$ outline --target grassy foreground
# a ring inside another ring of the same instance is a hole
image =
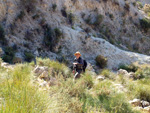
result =
[[[15,68],[11,69],[6,69],[0,66],[0,112],[3,113],[100,113],[98,112],[105,113],[137,113],[140,111],[135,111],[132,107],[128,102],[130,100],[136,98],[144,99],[145,100],[150,101],[150,89],[149,84],[150,86],[149,80],[150,68],[145,68],[139,73],[145,74],[143,78],[139,80],[130,80],[121,75],[118,76],[108,70],[104,70],[103,74],[107,79],[100,81],[96,81],[96,75],[89,71],[83,74],[81,78],[75,82],[73,82],[73,76],[69,68],[64,65],[54,61],[50,61],[49,59],[44,59],[38,58],[38,65],[42,66],[46,66],[50,68],[49,76],[53,76],[58,80],[58,84],[52,86],[46,90],[41,90],[35,82],[34,82],[36,78],[33,72],[34,68],[33,63],[16,64]],[[127,91],[125,92],[119,92],[117,88],[114,85],[114,83],[118,84],[122,84]]]

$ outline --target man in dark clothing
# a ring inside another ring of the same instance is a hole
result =
[[[74,59],[73,66],[73,72],[75,75],[74,74],[74,79],[80,78],[80,74],[82,73],[83,69],[83,67],[84,63],[82,57],[81,59],[81,55],[80,52],[76,52],[74,55],[77,57]]]

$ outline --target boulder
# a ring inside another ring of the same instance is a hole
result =
[[[48,72],[48,67],[40,67],[40,66],[38,66],[34,69],[34,72],[36,74],[36,76],[38,76],[41,75],[43,72],[45,73],[45,72]],[[44,72],[44,71],[46,71]]]
[[[58,83],[57,79],[53,77],[50,77],[50,79],[48,83],[49,87],[52,86],[59,84]]]
[[[127,74],[128,77],[134,79],[135,77],[135,73],[133,72],[131,72]]]
[[[96,79],[96,80],[100,80],[100,81],[105,79],[105,77],[101,75],[99,75]]]
[[[146,107],[144,107],[143,111],[150,113],[150,106]]]
[[[141,106],[141,100],[139,99],[135,99],[130,101],[129,102],[129,103],[135,106]]]
[[[117,74],[120,75],[120,74],[123,75],[127,75],[129,73],[125,70],[123,69],[119,69],[121,70],[118,70]]]
[[[42,74],[40,74],[39,78],[41,79],[45,79],[43,80],[48,81],[49,79],[49,78],[48,74],[49,76],[48,71],[43,71]]]
[[[150,103],[146,101],[141,100],[143,101],[141,101],[142,107],[145,107],[150,106]]]
[[[45,81],[44,81],[38,85],[40,86],[38,87],[45,87],[49,84]]]

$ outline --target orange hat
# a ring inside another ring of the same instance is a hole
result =
[[[81,53],[78,51],[73,55],[77,56],[75,55],[80,55],[81,57]]]

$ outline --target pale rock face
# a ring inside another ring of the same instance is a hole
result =
[[[100,75],[95,79],[100,81],[105,79],[105,77],[101,75]]]
[[[140,54],[126,51],[120,49],[111,44],[105,40],[100,38],[89,36],[90,37],[86,37],[86,34],[83,32],[77,31],[69,28],[65,26],[64,25],[62,29],[64,29],[65,37],[63,47],[64,47],[68,48],[64,51],[65,53],[63,54],[71,54],[73,55],[76,51],[80,51],[83,57],[83,58],[87,59],[91,64],[95,63],[95,59],[97,55],[102,55],[106,57],[107,57],[108,61],[108,68],[112,69],[119,66],[121,64],[130,64],[134,62],[138,62],[142,64],[147,63],[149,64],[150,62],[150,57],[145,55]],[[65,52],[66,51],[68,52]]]

